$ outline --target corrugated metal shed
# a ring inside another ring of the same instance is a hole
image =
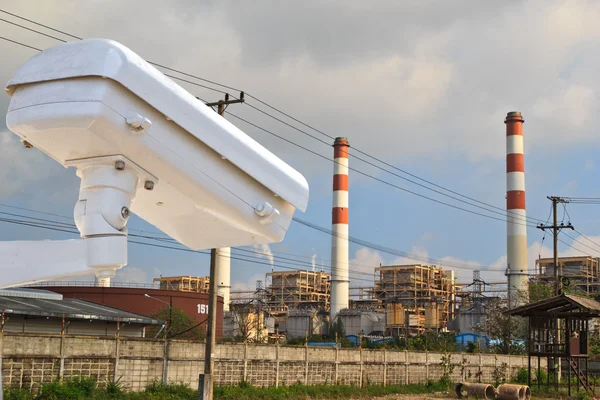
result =
[[[0,295],[0,308],[5,314],[9,314],[29,316],[34,316],[55,317],[71,319],[99,320],[106,321],[117,321],[150,325],[157,325],[162,324],[162,321],[136,314],[82,300],[69,298],[60,300],[40,298]]]
[[[600,316],[600,303],[592,299],[574,295],[564,294],[533,303],[527,304],[517,308],[508,311],[505,313],[509,315],[528,316],[541,313],[556,313],[578,311],[578,312],[587,314],[591,317],[596,317]]]
[[[45,290],[29,289],[25,288],[8,288],[4,289],[0,289],[0,296],[18,297],[27,298],[31,298],[53,300],[62,300],[63,298],[62,294],[49,291]]]

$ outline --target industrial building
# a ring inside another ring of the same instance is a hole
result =
[[[0,304],[1,316],[0,331],[18,333],[59,334],[103,336],[145,337],[146,327],[163,325],[164,322],[156,319],[79,299],[65,298],[60,294],[44,290],[14,288],[0,290]]]
[[[579,292],[588,295],[593,295],[598,294],[600,283],[599,258],[587,256],[581,256],[577,257],[562,257],[558,258],[558,266],[559,268],[558,275],[568,280],[563,283],[569,290]],[[554,258],[543,258],[536,260],[536,274],[533,281],[544,283],[551,285],[554,280]]]
[[[210,278],[206,277],[178,276],[172,277],[164,277],[154,278],[152,282],[159,284],[160,290],[172,290],[184,292],[207,293],[209,292]]]
[[[294,338],[309,337],[313,335],[324,335],[328,334],[329,322],[329,316],[327,310],[309,309],[298,309],[296,310],[291,310],[286,317],[279,322],[278,326],[278,330],[285,333],[287,337]]]
[[[454,270],[443,270],[435,266],[424,266],[419,264],[409,265],[383,266],[375,268],[374,298],[380,301],[387,315],[387,330],[397,335],[407,331],[411,335],[421,334],[428,329],[446,330],[448,321],[454,318],[455,312],[457,286],[454,277]]]
[[[273,314],[286,314],[289,310],[308,309],[330,310],[331,275],[324,272],[301,270],[293,270],[291,271],[277,271],[266,274],[267,280],[267,287],[266,291],[267,295],[266,303]]]
[[[386,314],[382,312],[372,311],[366,311],[354,309],[344,309],[339,312],[337,317],[338,321],[342,323],[346,335],[366,335],[381,336],[385,334],[386,328]]]
[[[59,293],[66,299],[79,299],[141,315],[150,317],[161,311],[170,307],[181,310],[189,317],[197,322],[203,328],[207,322],[208,312],[208,294],[189,290],[179,290],[161,289],[158,285],[132,284],[124,284],[112,282],[110,287],[100,286],[96,283],[84,282],[74,282],[50,281],[29,286],[30,288],[43,289]],[[219,295],[217,303],[217,337],[221,337],[223,330],[223,299]]]

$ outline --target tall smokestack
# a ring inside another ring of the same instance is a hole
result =
[[[229,311],[230,299],[230,274],[231,252],[231,248],[219,248],[217,251],[216,267],[217,289],[218,295],[223,297],[223,311]]]
[[[507,156],[506,160],[507,168],[507,267],[506,274],[508,282],[509,307],[514,307],[521,302],[517,295],[519,291],[524,294],[528,291],[527,257],[526,197],[525,190],[523,133],[522,128],[524,121],[520,112],[509,112],[505,118],[506,130]]]
[[[349,233],[348,224],[348,157],[349,141],[344,137],[337,137],[333,145],[334,149],[333,205],[332,212],[332,252],[331,305],[330,314],[332,322],[339,311],[349,306],[349,285],[348,270],[349,256],[348,237]]]

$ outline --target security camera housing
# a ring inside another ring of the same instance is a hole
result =
[[[191,249],[202,249],[279,242],[284,238],[296,208],[305,211],[308,200],[308,183],[302,175],[124,46],[111,40],[89,39],[60,45],[41,52],[26,62],[11,79],[6,89],[11,99],[6,121],[9,129],[65,167],[74,167],[82,180],[80,197],[75,210],[75,218],[83,237],[92,237],[112,228],[114,234],[123,233],[130,210]],[[121,179],[119,185],[113,186],[114,179]],[[102,216],[93,220],[91,213]]]

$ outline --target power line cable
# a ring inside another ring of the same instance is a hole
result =
[[[328,229],[298,218],[294,216],[293,221],[295,222],[320,231],[327,234],[345,239],[353,243],[369,248],[393,255],[411,259],[418,261],[422,261],[442,266],[446,266],[458,269],[490,271],[504,271],[504,268],[497,268],[499,269],[490,268],[480,265],[469,267],[446,262],[442,260],[432,258],[413,254],[379,245],[360,239],[349,236],[340,235]]]
[[[353,148],[358,152],[383,164],[410,176],[446,191],[475,202],[501,211],[502,212],[495,211],[457,198],[429,187],[397,174],[382,167],[357,156],[352,156],[355,158],[385,172],[416,185],[439,194],[484,210],[493,213],[508,217],[508,214],[514,214],[520,220],[541,220],[531,217],[524,217],[510,210],[506,210],[464,195],[458,192],[451,190],[422,178],[390,164],[357,148]],[[307,124],[276,108],[252,95],[248,94],[248,96],[264,105],[329,138],[334,138]],[[160,64],[148,61],[150,63],[158,67],[164,68],[178,73],[230,89],[237,90],[236,88],[222,84]],[[330,146],[330,144],[252,105],[253,104],[247,104],[252,108],[320,142]],[[178,77],[172,75],[164,74],[168,77],[221,93],[225,92]],[[13,16],[64,34],[66,33],[35,22],[4,10],[0,10]],[[2,20],[15,25],[55,39],[65,43],[66,41],[23,26],[9,21]],[[68,34],[70,36],[77,39],[82,39],[74,35]],[[416,192],[407,191],[412,194]],[[431,199],[426,196],[424,198]]]
[[[4,207],[43,215],[51,216],[71,221],[70,223],[62,223],[48,219],[38,219],[24,215],[2,212],[0,214],[3,214],[18,217],[43,221],[48,223],[63,224],[72,228],[76,228],[72,222],[74,218],[54,213],[45,212],[28,208],[11,205],[3,203],[0,203],[0,207]],[[134,235],[132,236],[147,238],[154,240],[159,240],[171,243],[178,243],[177,241],[168,235],[160,231],[154,231],[150,232],[138,229],[128,228],[129,232],[139,232],[145,234],[144,236],[140,235]],[[300,258],[307,258],[312,259],[313,256],[309,256],[286,252],[276,251],[272,251],[273,255],[278,258],[282,255],[290,256]],[[250,250],[242,248],[234,248],[235,251],[250,252],[267,256],[268,252],[257,250],[259,249]],[[349,266],[372,268],[374,266],[355,263],[349,263]],[[320,258],[322,262],[329,262],[332,260]],[[164,236],[163,238],[157,237],[151,235],[159,235]],[[315,268],[320,265],[315,264]],[[311,262],[310,265],[312,269],[312,262]],[[308,261],[304,263],[308,265]]]
[[[505,220],[491,216],[475,212],[443,202],[397,186],[385,181],[379,179],[371,175],[362,172],[352,168],[349,168],[356,172],[381,182],[392,186],[396,188],[429,200],[432,201],[449,206],[453,208],[468,212],[488,218],[499,220],[505,223]],[[251,123],[236,116],[238,118],[245,122],[250,124],[260,129],[272,134],[272,132],[269,132],[263,128]],[[330,161],[332,160],[328,157],[323,156],[315,152],[311,151],[311,153],[319,155],[321,157]],[[24,45],[26,46],[39,51],[39,49],[30,46]],[[18,42],[12,41],[14,43],[20,44],[25,45]],[[198,83],[192,82],[188,82],[191,83],[196,84]],[[491,212],[490,210],[486,209],[486,211]],[[295,144],[289,140],[288,142]],[[274,135],[280,138],[280,136]],[[176,79],[180,78],[174,77]],[[306,150],[302,145],[302,147]]]
[[[24,226],[37,228],[76,235],[80,233],[71,227],[61,226],[56,226],[50,223],[43,223],[35,221],[25,221],[17,219],[0,218],[0,222],[9,223]],[[228,258],[235,260],[248,262],[280,268],[292,270],[297,270],[299,266],[307,266],[306,264],[296,260],[288,261],[284,261],[287,265],[283,265],[280,263],[270,262],[259,262],[254,260],[264,260],[264,257],[254,257],[246,255],[238,255],[236,256],[229,256]],[[129,243],[152,246],[160,248],[184,251],[189,252],[210,255],[209,251],[198,251],[180,247],[169,246],[143,242],[136,240],[128,240]],[[372,283],[374,279],[367,279],[355,276],[360,274],[372,277],[374,275],[365,272],[349,270],[349,277],[354,280],[360,280]],[[156,238],[140,236],[140,235],[129,234],[130,237],[141,239],[156,239]],[[330,271],[333,268],[322,265],[322,269]],[[280,257],[274,256],[274,258],[282,258]],[[288,266],[293,265],[293,267]]]
[[[0,39],[25,47],[31,49],[42,52],[42,49],[37,48],[23,43],[18,41],[13,40],[2,36],[0,36]]]
[[[52,31],[71,37],[75,39],[82,40],[82,38],[80,37],[75,36],[71,34],[51,27],[32,20],[26,18],[21,16],[7,11],[0,8],[0,12],[13,16],[13,17],[21,19],[36,25],[41,26]]]

